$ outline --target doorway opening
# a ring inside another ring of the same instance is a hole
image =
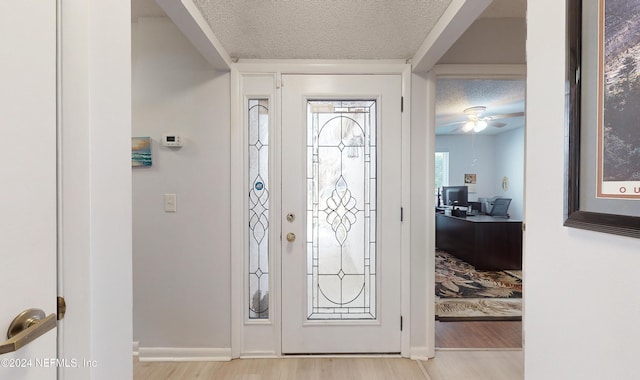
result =
[[[512,66],[508,68],[470,65],[466,68],[436,67],[435,126],[436,155],[434,201],[436,206],[435,297],[436,307],[435,348],[522,349],[522,226],[524,218],[524,144],[525,136],[524,113],[525,108],[524,67]]]

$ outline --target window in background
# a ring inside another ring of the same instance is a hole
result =
[[[435,185],[434,194],[438,195],[438,190],[443,186],[449,186],[449,152],[435,152]]]

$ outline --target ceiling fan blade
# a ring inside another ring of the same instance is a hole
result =
[[[488,125],[494,127],[498,128],[502,128],[502,127],[506,126],[506,123],[494,121],[490,122],[489,121]]]
[[[500,114],[496,115],[492,115],[489,117],[493,120],[499,119],[510,118],[521,117],[525,115],[525,113],[523,112],[514,112],[516,113]]]
[[[464,124],[468,122],[469,121],[461,121],[457,122],[449,123],[441,125],[437,125],[437,128],[449,127],[452,126]]]

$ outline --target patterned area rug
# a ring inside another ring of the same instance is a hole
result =
[[[478,271],[471,265],[444,251],[436,250],[436,319],[442,321],[469,320],[521,320],[522,312],[522,276],[521,271]]]

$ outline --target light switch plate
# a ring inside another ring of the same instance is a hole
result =
[[[176,198],[177,200],[176,194],[164,194],[164,211],[167,212],[175,212],[177,211],[177,207]]]

